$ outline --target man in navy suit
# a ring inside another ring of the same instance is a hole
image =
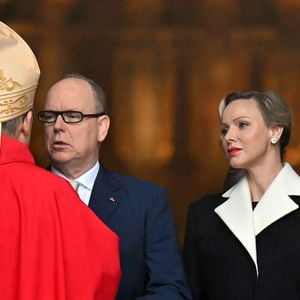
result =
[[[132,299],[160,299],[164,300],[191,299],[190,292],[186,284],[172,211],[165,191],[162,187],[145,181],[129,177],[109,171],[98,162],[100,146],[105,139],[109,130],[110,120],[106,113],[106,98],[101,88],[93,81],[79,74],[69,74],[52,86],[49,91],[46,99],[44,111],[39,112],[38,119],[45,124],[45,137],[47,150],[49,154],[52,172],[70,181],[79,194],[80,198],[120,237],[120,250],[122,277],[117,299],[123,300]]]

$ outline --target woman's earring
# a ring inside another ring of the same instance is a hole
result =
[[[271,144],[275,145],[277,143],[277,139],[273,137],[272,139],[271,137]]]

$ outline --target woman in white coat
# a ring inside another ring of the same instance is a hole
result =
[[[298,175],[288,163],[284,161],[284,153],[290,139],[291,131],[291,116],[290,109],[281,97],[272,91],[245,91],[227,95],[220,104],[220,111],[222,138],[222,144],[231,167],[245,170],[245,175],[225,193],[207,196],[191,204],[189,208],[183,254],[188,280],[195,300],[257,300],[300,300],[300,180]]]

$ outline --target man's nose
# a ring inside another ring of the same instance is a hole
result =
[[[63,119],[61,115],[58,115],[54,123],[54,129],[56,130],[60,130],[64,129],[66,124]]]

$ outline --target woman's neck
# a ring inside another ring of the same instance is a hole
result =
[[[270,185],[275,178],[281,170],[283,166],[281,162],[271,166],[270,168],[265,168],[267,167],[262,168],[252,169],[248,170],[248,180],[251,196],[253,202],[258,202]]]

